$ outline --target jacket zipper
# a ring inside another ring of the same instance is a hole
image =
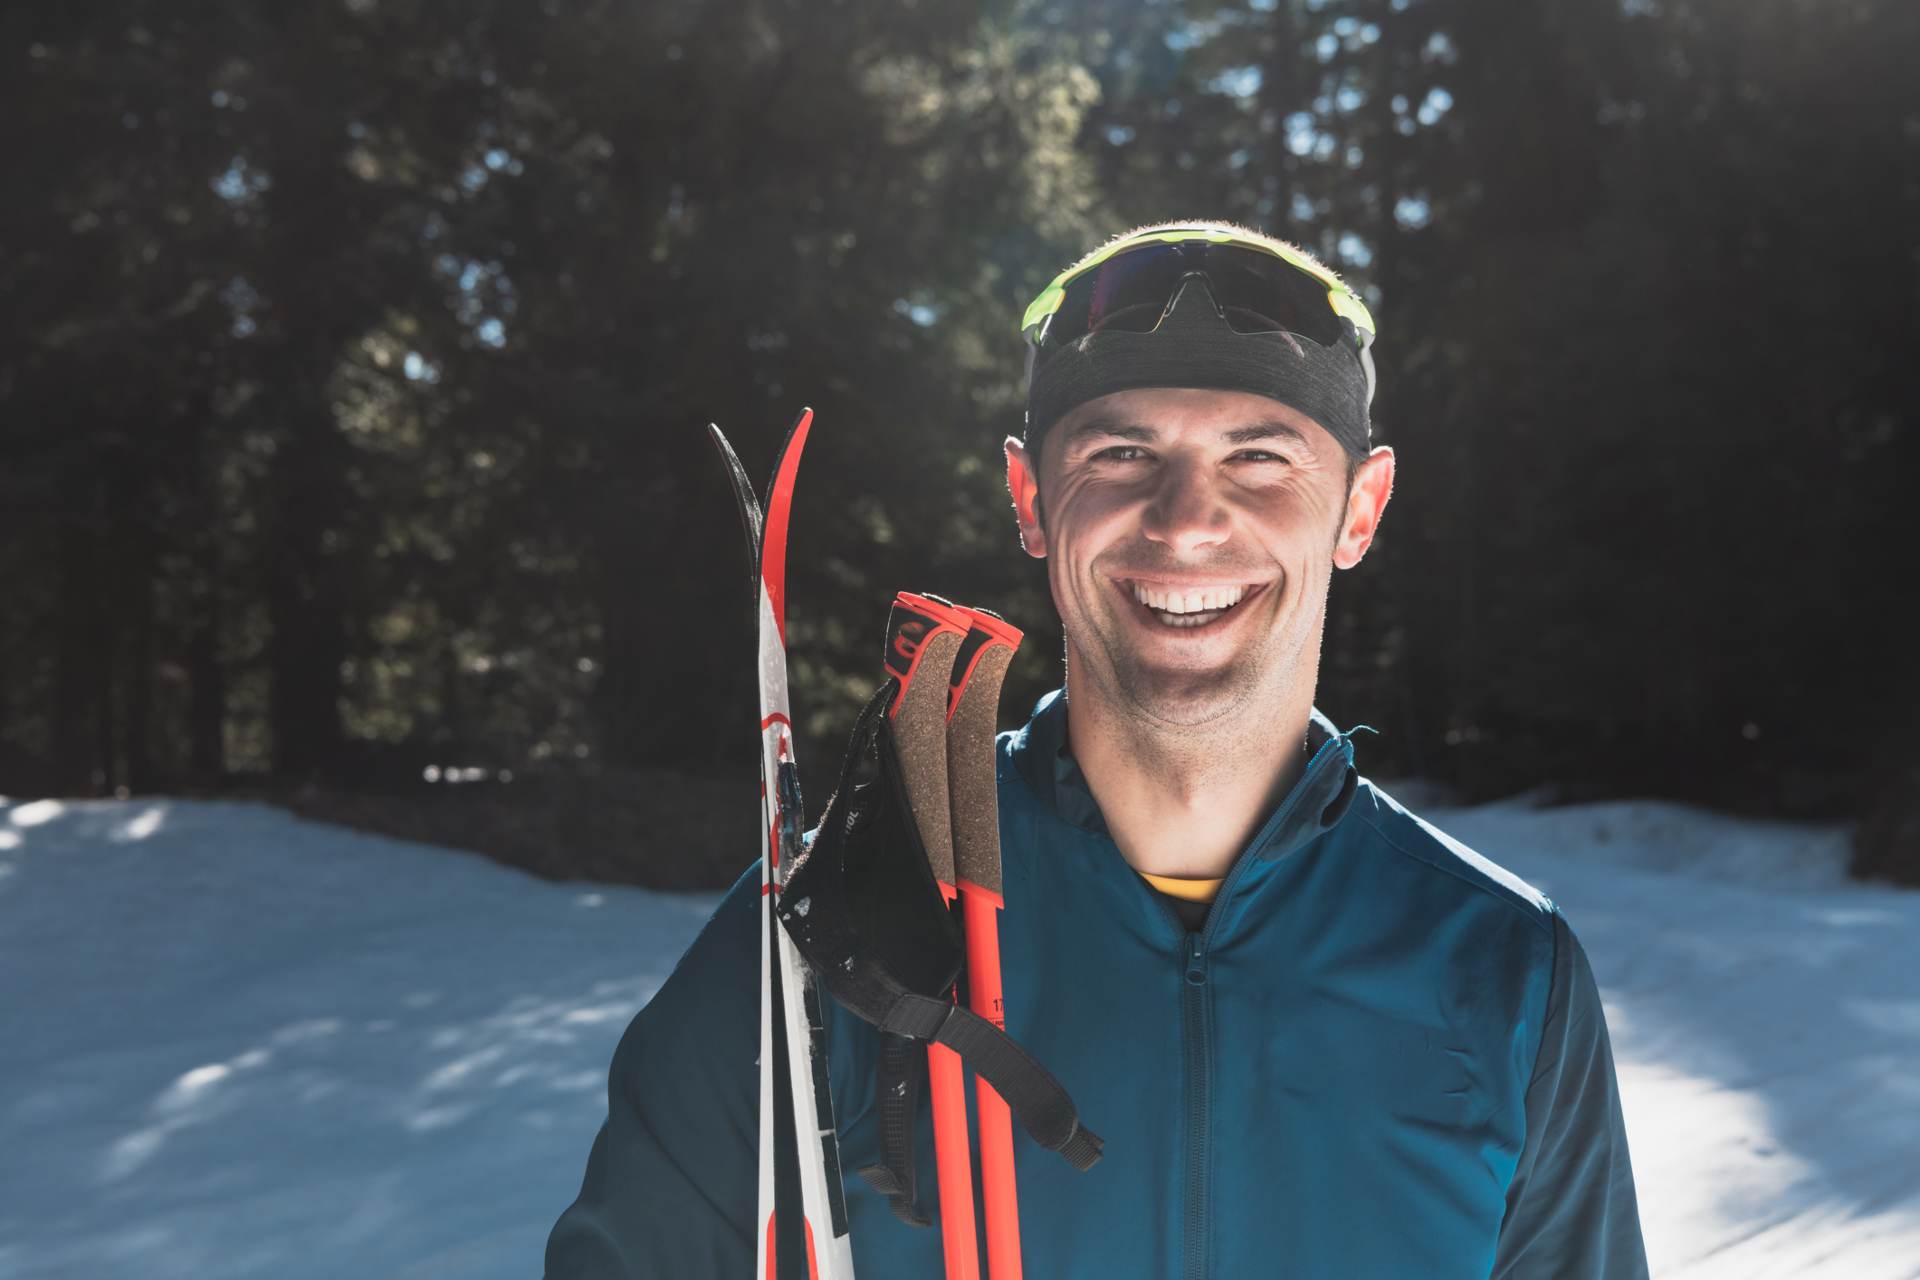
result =
[[[1210,1110],[1210,1028],[1205,948],[1202,933],[1189,932],[1186,936],[1182,1007],[1182,1029],[1185,1052],[1187,1138],[1185,1156],[1183,1208],[1183,1280],[1206,1280],[1209,1274]]]
[[[1210,1280],[1210,1224],[1211,1008],[1208,990],[1208,954],[1221,912],[1249,865],[1248,853],[1263,844],[1295,808],[1338,739],[1327,741],[1309,762],[1292,792],[1238,858],[1213,902],[1201,931],[1188,931],[1156,891],[1153,896],[1184,939],[1181,1012],[1185,1073],[1187,1137],[1183,1175],[1182,1280]]]

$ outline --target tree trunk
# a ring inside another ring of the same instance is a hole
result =
[[[267,554],[268,572],[270,707],[273,770],[282,775],[307,776],[327,771],[339,762],[344,738],[340,715],[341,667],[347,649],[344,593],[327,534],[344,505],[344,447],[319,386],[294,386],[288,394],[293,427],[277,457],[273,483],[272,540]]]
[[[125,580],[131,613],[122,648],[124,691],[124,784],[135,793],[151,791],[155,786],[151,739],[153,673],[155,661],[154,575],[157,567],[150,551],[129,558]]]
[[[224,749],[225,679],[218,655],[220,620],[219,592],[209,592],[204,614],[198,621],[187,647],[190,736],[189,767],[195,781],[213,781],[225,772]]]
[[[95,795],[105,779],[97,749],[97,726],[101,671],[95,597],[97,549],[93,530],[82,520],[73,520],[60,533],[59,639],[51,725],[53,752],[53,789],[57,794]]]

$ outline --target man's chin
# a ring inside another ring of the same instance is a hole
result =
[[[1227,716],[1245,700],[1247,689],[1233,668],[1204,671],[1170,670],[1155,668],[1137,668],[1121,675],[1121,690],[1127,701],[1148,718],[1174,727],[1198,728]]]

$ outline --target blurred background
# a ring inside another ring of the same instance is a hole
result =
[[[1061,265],[1126,226],[1183,215],[1241,219],[1309,246],[1363,287],[1381,323],[1376,437],[1399,451],[1401,482],[1374,556],[1336,586],[1319,704],[1344,725],[1367,722],[1366,771],[1428,781],[1462,802],[1506,795],[1674,797],[1738,813],[1854,823],[1860,869],[1920,881],[1920,712],[1906,599],[1920,575],[1912,508],[1920,382],[1920,9],[1905,0],[1300,0],[1125,2],[340,0],[292,6],[114,2],[12,5],[0,20],[8,191],[0,210],[0,511],[0,792],[16,796],[259,794],[322,816],[484,850],[542,873],[678,887],[722,885],[753,856],[752,623],[737,516],[702,426],[719,422],[758,478],[800,405],[818,411],[794,515],[791,643],[805,777],[822,803],[897,588],[926,589],[1000,609],[1030,634],[1002,713],[1011,724],[1059,677],[1060,639],[1040,568],[1017,552],[998,449],[1022,411],[1021,309]]]
[[[1029,633],[1001,711],[1011,725],[1060,677],[1061,638],[1040,567],[1017,550],[999,444],[1022,424],[1022,309],[1063,265],[1130,225],[1185,216],[1247,221],[1316,250],[1364,290],[1380,323],[1376,436],[1399,452],[1399,487],[1372,555],[1335,585],[1319,701],[1398,797],[1562,902],[1592,957],[1608,1009],[1654,1274],[1681,1280],[1920,1278],[1920,892],[1920,824],[1920,684],[1912,660],[1920,465],[1920,5],[1907,0],[401,0],[29,0],[0,10],[0,1011],[0,1201],[0,1275],[10,1280],[525,1276],[580,1181],[616,1041],[757,847],[757,736],[747,552],[706,423],[723,426],[758,479],[801,406],[817,410],[793,512],[789,635],[802,774],[816,814],[877,665],[887,603],[903,587],[996,607]]]

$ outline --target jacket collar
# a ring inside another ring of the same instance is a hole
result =
[[[1350,732],[1341,733],[1317,707],[1311,711],[1308,732],[1309,763],[1294,786],[1267,819],[1247,852],[1262,860],[1276,860],[1290,854],[1338,824],[1352,801],[1358,781]],[[1083,774],[1067,745],[1067,700],[1063,688],[1041,697],[1028,724],[1015,733],[1011,746],[1012,760],[1033,791],[1061,821],[1110,840],[1111,835]]]

